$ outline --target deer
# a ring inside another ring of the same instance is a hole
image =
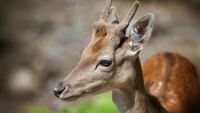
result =
[[[58,98],[65,101],[74,101],[82,97],[99,94],[109,91],[112,91],[112,99],[115,104],[121,113],[191,113],[198,112],[198,105],[200,105],[200,90],[196,70],[192,63],[184,57],[176,53],[165,52],[156,54],[150,58],[141,66],[139,55],[140,51],[146,46],[151,36],[154,24],[154,14],[148,13],[132,25],[130,23],[134,16],[139,6],[139,2],[135,1],[124,19],[120,22],[116,8],[112,6],[112,0],[107,0],[99,20],[94,23],[93,28],[93,32],[91,41],[88,46],[84,49],[79,62],[75,68],[54,88],[54,95]]]

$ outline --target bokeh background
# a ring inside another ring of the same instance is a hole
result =
[[[82,52],[91,39],[93,22],[99,19],[102,10],[106,0],[0,0],[0,113],[58,113],[94,113],[113,112],[118,113],[117,109],[112,102],[110,93],[98,96],[89,97],[88,99],[81,99],[77,102],[70,103],[62,101],[53,96],[53,87],[68,74],[78,62]],[[188,58],[196,67],[199,74],[200,72],[200,0],[140,0],[140,7],[132,22],[134,22],[149,12],[154,13],[156,18],[155,25],[152,37],[146,48],[142,51],[140,55],[142,62],[151,56],[157,53],[166,51],[171,52],[176,52]],[[121,20],[123,19],[134,1],[135,0],[114,0],[113,4],[118,10]]]

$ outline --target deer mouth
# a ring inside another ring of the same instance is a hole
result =
[[[71,97],[59,98],[65,101],[74,101],[81,97],[82,96],[69,96]]]
[[[59,99],[66,101],[75,101],[76,100],[82,96],[82,94],[78,93],[80,94],[75,94],[75,92],[65,91],[63,92],[62,93],[59,97]]]

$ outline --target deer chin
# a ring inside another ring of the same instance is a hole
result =
[[[66,101],[74,101],[82,97],[88,97],[86,96],[96,95],[94,94],[89,91],[89,92],[84,91],[82,92],[80,94],[80,91],[77,95],[76,93],[68,95],[64,92],[59,96],[59,99]]]
[[[66,101],[74,101],[78,99],[83,95],[81,94],[71,94],[67,93],[64,91],[59,97],[59,99]]]
[[[74,101],[80,98],[82,96],[69,96],[71,97],[59,98],[65,101]]]

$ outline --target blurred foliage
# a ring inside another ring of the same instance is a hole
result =
[[[54,113],[48,109],[44,107],[42,107],[38,105],[29,105],[25,106],[25,108],[23,110],[24,113]]]
[[[69,109],[62,109],[57,113],[119,113],[118,109],[116,107],[112,101],[111,98],[111,94],[109,93],[108,93],[101,95],[97,96],[98,98],[92,101],[86,100],[88,101],[82,101],[80,104]],[[44,107],[43,107],[36,105],[27,105],[24,109],[24,113],[54,113],[54,112]]]

